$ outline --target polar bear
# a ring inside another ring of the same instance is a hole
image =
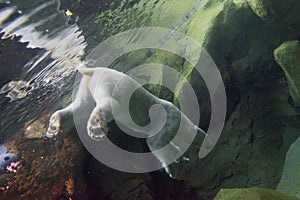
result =
[[[70,105],[63,109],[54,112],[50,118],[46,136],[50,138],[57,134],[60,129],[61,119],[71,115],[82,106],[90,97],[95,102],[95,106],[90,115],[88,120],[86,129],[89,136],[94,140],[99,141],[107,135],[108,131],[107,123],[114,119],[121,120],[124,125],[131,123],[130,119],[141,126],[132,126],[128,127],[135,132],[139,132],[148,135],[146,141],[151,151],[158,149],[167,144],[170,143],[176,153],[182,155],[181,147],[171,141],[179,127],[181,122],[180,130],[186,135],[181,138],[183,141],[188,137],[192,137],[196,136],[194,143],[200,148],[206,135],[202,129],[195,125],[172,103],[154,96],[131,77],[121,72],[108,68],[101,67],[97,68],[87,68],[83,62],[77,69],[83,75],[77,93],[76,97]],[[131,104],[134,104],[130,112],[131,118],[128,117],[126,110],[129,105],[124,106],[124,102],[128,102],[128,91],[136,88]],[[164,114],[168,117],[161,121],[160,115]],[[163,162],[165,155],[158,155],[159,159]],[[161,125],[163,120],[163,125],[157,131],[157,126]],[[187,160],[185,157],[183,160]]]

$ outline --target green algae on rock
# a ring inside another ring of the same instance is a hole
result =
[[[255,13],[263,20],[272,26],[280,29],[281,31],[289,33],[290,36],[295,39],[299,37],[300,37],[300,4],[299,0],[284,0],[286,1],[278,0],[248,0],[248,1],[252,8]]]
[[[252,187],[254,188],[236,189],[221,189],[217,196],[213,199],[216,200],[264,200],[296,200],[296,198],[285,195],[273,190],[260,188]]]
[[[288,41],[279,46],[274,52],[274,56],[276,61],[281,67],[285,73],[288,82],[290,94],[293,100],[296,107],[300,107],[300,53],[300,46],[299,41]]]
[[[41,138],[45,137],[45,133],[47,129],[47,121],[46,121],[39,119],[35,121],[27,126],[26,127],[24,131],[24,135],[25,134],[27,138],[32,139],[37,138]]]
[[[299,200],[300,198],[300,159],[299,161],[300,153],[300,136],[291,146],[286,156],[286,159],[282,177],[277,188],[277,191],[284,193],[288,195],[296,196]]]
[[[276,66],[273,56],[273,50],[285,40],[281,34],[273,30],[256,15],[245,1],[237,1],[228,0],[224,1],[209,1],[207,5],[197,11],[183,31],[203,46],[210,54],[220,70],[228,92],[228,109],[235,112],[228,112],[228,119],[219,142],[211,154],[202,160],[196,159],[192,150],[184,154],[192,160],[187,166],[173,164],[170,171],[176,179],[184,180],[196,187],[207,187],[207,183],[218,182],[223,185],[249,187],[259,182],[261,187],[273,187],[278,183],[280,176],[276,171],[282,169],[282,164],[276,160],[283,159],[286,150],[282,147],[271,146],[267,151],[264,146],[279,140],[280,130],[272,130],[276,123],[269,121],[267,117],[274,109],[270,102],[278,103],[279,99],[268,100],[265,95],[257,91],[268,88],[278,88],[270,91],[281,91],[287,89],[279,84],[278,80],[283,74]],[[202,112],[208,105],[208,101],[204,98],[205,86],[201,81],[201,76],[197,75],[192,67],[185,67],[189,65],[186,61],[183,73],[191,82],[199,99],[201,109],[201,120],[205,120],[209,112]],[[240,173],[233,169],[249,169],[249,171]],[[238,162],[241,159],[250,160],[246,163]],[[234,163],[235,167],[230,169],[231,164]],[[247,174],[256,174],[250,178]],[[260,131],[264,136],[257,136]],[[257,167],[258,161],[262,166]],[[280,152],[275,153],[280,147]],[[265,74],[271,75],[265,78]],[[237,100],[240,96],[241,100]]]

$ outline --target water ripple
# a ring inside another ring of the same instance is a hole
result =
[[[49,1],[40,3],[33,9],[29,7],[33,5],[26,1],[21,6],[9,4],[0,10],[0,31],[2,40],[17,40],[22,43],[26,43],[28,48],[37,48],[42,50],[36,55],[32,57],[24,66],[16,66],[22,70],[21,76],[3,85],[0,91],[0,104],[1,108],[0,115],[0,142],[4,136],[16,130],[25,123],[34,120],[53,109],[59,107],[60,98],[64,98],[67,102],[70,100],[76,67],[84,53],[87,45],[80,29],[76,24],[70,25],[68,22],[70,18],[65,15],[64,11],[58,9],[58,1]],[[24,9],[28,5],[29,9]],[[37,3],[31,0],[33,4]]]

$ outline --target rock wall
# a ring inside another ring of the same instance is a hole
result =
[[[299,57],[300,53],[300,45],[299,41],[289,41],[282,44],[277,48],[276,48],[274,52],[274,56],[276,61],[281,67],[284,72],[289,84],[289,90],[295,107],[299,107],[300,105],[300,80],[299,76],[300,72],[300,61]]]
[[[278,192],[266,189],[256,188],[248,188],[244,189],[221,189],[217,196],[216,195],[215,200],[237,200],[241,199],[246,200],[261,200],[265,199],[280,200],[296,200],[296,198],[288,196],[285,195]]]
[[[283,173],[281,179],[277,188],[277,190],[288,195],[296,197],[298,200],[300,197],[300,192],[299,188],[300,182],[299,176],[300,176],[299,172],[300,168],[299,160],[300,148],[300,136],[291,146],[286,156],[286,159],[284,168]]]

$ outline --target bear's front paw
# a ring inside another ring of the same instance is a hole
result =
[[[57,135],[60,130],[60,118],[58,113],[55,113],[50,117],[48,129],[47,130],[46,135],[48,138],[52,138],[53,136]]]
[[[88,134],[93,140],[98,141],[102,140],[106,135],[108,131],[108,129],[105,122],[101,121],[99,117],[95,116],[92,116],[89,121],[88,123],[87,130]]]

